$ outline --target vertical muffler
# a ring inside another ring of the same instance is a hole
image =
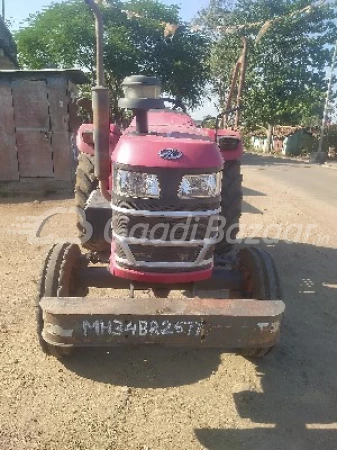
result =
[[[94,145],[95,146],[94,157],[95,175],[99,181],[100,189],[103,196],[109,200],[111,197],[108,191],[110,172],[110,165],[111,165],[109,148],[110,130],[109,97],[109,91],[104,85],[103,50],[103,19],[99,7],[94,0],[85,0],[85,2],[91,9],[95,17],[96,43],[96,64],[97,68],[96,79],[96,85],[92,90],[93,123]]]

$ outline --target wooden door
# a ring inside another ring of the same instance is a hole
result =
[[[45,80],[35,80],[20,79],[12,81],[12,88],[13,102],[15,114],[16,138],[20,178],[29,178],[33,177],[54,178],[51,138],[51,128],[48,99],[47,85]]]
[[[17,152],[15,132],[14,112],[10,79],[6,80],[2,80],[0,86],[0,103],[1,101],[0,110],[0,181],[15,181],[19,179],[18,159]]]
[[[61,77],[55,77],[49,76],[47,82],[49,109],[51,129],[52,132],[51,137],[53,156],[54,178],[55,180],[64,181],[72,181],[72,171],[73,159],[72,150],[70,142],[69,121],[69,98],[68,100],[69,92],[65,78]]]

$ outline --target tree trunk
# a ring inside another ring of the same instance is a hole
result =
[[[267,139],[265,144],[264,153],[271,153],[272,148],[273,136],[273,125],[269,124],[268,123]]]

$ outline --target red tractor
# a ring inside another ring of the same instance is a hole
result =
[[[123,133],[117,126],[109,124],[109,94],[104,85],[102,54],[103,26],[99,8],[93,0],[86,0],[96,17],[97,44],[97,85],[92,91],[94,124],[80,127],[77,140],[80,152],[75,193],[80,215],[78,225],[83,245],[89,252],[83,254],[76,244],[56,244],[49,251],[42,271],[37,307],[38,336],[43,350],[58,357],[68,355],[77,347],[146,344],[217,347],[238,351],[250,357],[266,355],[277,342],[284,309],[277,272],[271,256],[263,249],[246,247],[233,251],[233,241],[236,237],[241,208],[241,191],[240,158],[243,150],[240,135],[228,130],[215,140],[210,131],[197,128],[189,115],[176,109],[166,109],[160,94],[160,82],[154,77],[136,75],[127,77],[123,84],[125,98],[120,100],[119,107],[133,110],[135,119]],[[125,298],[77,297],[78,290],[91,286],[129,290]],[[155,297],[137,298],[135,291],[151,288]],[[186,291],[189,295],[179,298],[169,298],[170,290]],[[214,298],[199,298],[200,290],[217,291]],[[221,290],[227,290],[226,298],[218,298]]]

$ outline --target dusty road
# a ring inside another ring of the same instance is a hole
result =
[[[158,450],[165,449],[256,450],[337,450],[337,200],[336,196],[337,174],[324,169],[308,168],[303,164],[249,157],[243,168],[246,199],[242,237],[280,237],[279,245],[263,240],[258,245],[267,246],[274,256],[282,279],[287,309],[281,342],[277,349],[263,361],[252,362],[233,354],[225,354],[214,350],[200,351],[160,349],[121,349],[108,352],[82,351],[72,360],[62,363],[41,353],[36,343],[33,304],[41,260],[48,246],[42,241],[30,244],[22,232],[49,209],[62,208],[48,223],[42,233],[44,238],[59,227],[59,236],[73,234],[73,217],[66,208],[73,206],[71,199],[44,199],[41,203],[4,201],[0,206],[0,271],[1,275],[0,324],[0,450],[58,449],[95,450]],[[294,188],[300,177],[310,180],[329,177],[335,181],[334,187],[323,191],[330,197],[327,201]]]

